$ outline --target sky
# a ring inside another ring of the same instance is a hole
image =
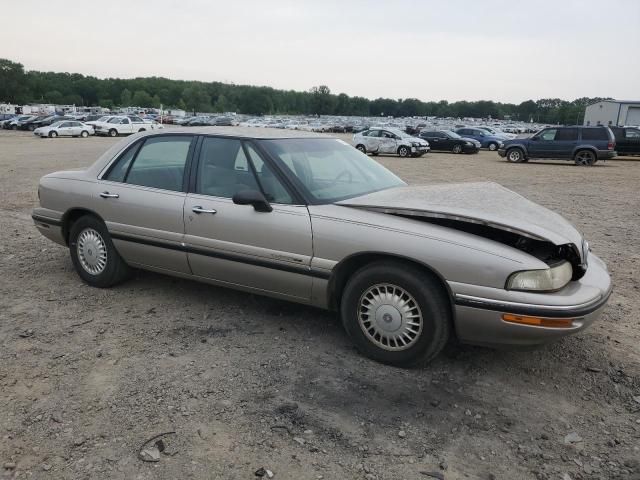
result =
[[[640,0],[438,0],[225,0],[119,0],[99,1],[1,0],[0,58],[21,62],[27,70],[66,71],[101,77],[161,76],[176,79],[229,82],[305,91],[316,85],[328,85],[332,92],[375,98],[417,98],[424,101],[489,100],[518,103],[528,99],[551,98],[608,97],[640,100]]]

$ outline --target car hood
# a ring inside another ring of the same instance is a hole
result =
[[[583,254],[583,237],[571,223],[558,214],[529,200],[522,196],[494,182],[475,182],[467,183],[397,187],[337,202],[340,205],[397,215],[434,218],[442,218],[486,225],[494,228],[519,234],[526,237],[550,242],[556,245],[574,244],[578,253]]]

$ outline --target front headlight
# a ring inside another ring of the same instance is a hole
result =
[[[468,146],[472,146],[474,145],[470,142],[465,142],[465,145]]]
[[[510,290],[537,291],[554,291],[563,288],[571,279],[573,275],[573,269],[569,262],[565,261],[558,265],[544,270],[537,270],[516,272],[509,277],[507,281],[506,288]]]

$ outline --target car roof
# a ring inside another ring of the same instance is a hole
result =
[[[210,126],[208,127],[172,128],[167,128],[151,131],[155,134],[160,135],[171,133],[224,136],[248,138],[251,139],[277,139],[300,138],[336,138],[331,136],[310,132],[293,130],[283,131],[280,129],[258,129],[251,127],[220,127]],[[151,132],[144,132],[150,135]]]

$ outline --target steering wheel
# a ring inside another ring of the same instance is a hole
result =
[[[338,182],[341,178],[341,177],[345,176],[345,175],[349,177],[348,183],[352,183],[353,177],[352,173],[348,170],[347,171],[346,169],[341,172],[335,177],[334,182]]]

